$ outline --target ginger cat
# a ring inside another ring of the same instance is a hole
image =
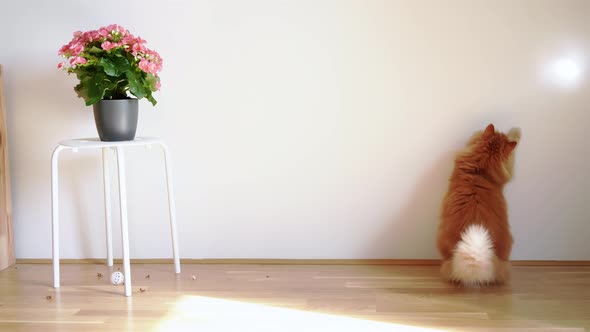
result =
[[[454,170],[450,178],[448,191],[443,201],[441,219],[438,232],[437,245],[443,259],[441,270],[442,277],[446,280],[456,282],[468,286],[506,282],[509,277],[509,258],[513,242],[508,223],[506,202],[503,195],[503,187],[513,176],[513,152],[521,135],[520,129],[514,127],[507,135],[496,131],[491,123],[484,131],[475,133],[466,146],[456,157]]]

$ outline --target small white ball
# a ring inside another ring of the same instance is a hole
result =
[[[111,282],[116,285],[124,283],[124,275],[122,272],[118,271],[111,273]]]

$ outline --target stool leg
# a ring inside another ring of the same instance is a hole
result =
[[[175,270],[177,274],[181,272],[180,267],[179,255],[178,242],[177,230],[176,225],[176,214],[174,202],[174,194],[173,190],[171,164],[168,147],[164,144],[161,144],[164,152],[166,175],[167,188],[168,196],[169,212],[171,233],[172,241]]]
[[[51,197],[52,205],[52,244],[53,266],[53,270],[54,288],[60,288],[59,245],[59,192],[58,169],[59,154],[63,148],[62,146],[58,146],[53,152],[52,156],[51,173],[51,185],[52,193]]]
[[[121,226],[124,269],[124,275],[125,279],[124,283],[125,289],[125,296],[131,296],[131,275],[130,266],[129,243],[128,229],[127,206],[126,190],[125,167],[125,159],[123,149],[120,147],[116,147],[117,162],[118,168],[119,193],[120,207],[120,212]]]
[[[109,148],[102,148],[103,170],[103,176],[104,194],[105,214],[106,236],[107,265],[107,266],[112,267],[113,263],[112,228],[111,213],[110,188],[109,175],[108,156]]]

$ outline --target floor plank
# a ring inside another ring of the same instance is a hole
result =
[[[110,273],[120,267],[109,268],[98,264],[62,264],[62,289],[52,289],[52,266],[45,264],[19,264],[0,273],[0,331],[180,331],[184,330],[221,331],[400,331],[584,331],[590,328],[590,266],[569,267],[565,266],[544,267],[520,266],[514,268],[511,284],[504,286],[472,289],[453,286],[441,281],[436,266],[334,265],[254,265],[188,264],[182,266],[183,273],[174,275],[172,264],[132,264],[133,284],[133,298],[123,297],[123,286],[110,285]]]

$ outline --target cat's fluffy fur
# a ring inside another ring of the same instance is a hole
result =
[[[513,172],[513,152],[520,138],[520,129],[514,128],[507,134],[497,132],[491,123],[484,131],[475,133],[463,151],[458,154],[455,160],[455,167],[449,181],[449,189],[443,201],[440,226],[438,232],[437,245],[443,259],[441,272],[444,279],[468,286],[506,282],[509,277],[509,258],[513,241],[508,222],[506,203],[503,194],[503,187],[511,179]]]

